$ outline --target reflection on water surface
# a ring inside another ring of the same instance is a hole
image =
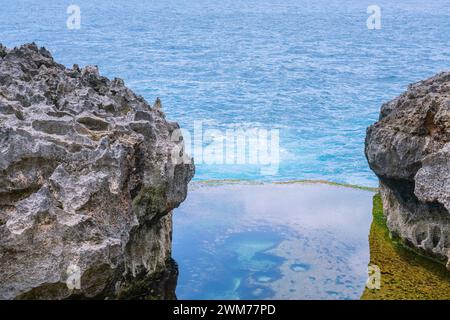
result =
[[[173,255],[179,266],[177,296],[181,299],[359,299],[364,289],[369,258],[368,234],[371,222],[372,192],[320,184],[298,184],[224,185],[210,186],[195,184],[191,189],[187,200],[174,213],[174,228]]]

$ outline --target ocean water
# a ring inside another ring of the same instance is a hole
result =
[[[174,214],[173,253],[180,269],[176,293],[179,299],[359,299],[365,287],[369,257],[368,231],[371,223],[371,207],[373,192],[320,184],[254,185],[232,184],[209,186],[194,184],[191,188],[188,198]]]
[[[71,67],[72,63],[98,65],[103,75],[123,78],[128,86],[152,102],[157,96],[161,97],[168,118],[176,120],[187,130],[192,131],[195,121],[204,121],[209,127],[224,130],[230,127],[280,129],[280,166],[275,174],[262,172],[258,166],[244,165],[207,165],[198,161],[196,179],[241,179],[264,180],[318,179],[372,186],[376,185],[376,179],[367,166],[363,151],[365,128],[377,119],[380,105],[405,90],[408,84],[450,68],[450,6],[448,0],[423,1],[419,0],[360,0],[223,0],[105,1],[73,0],[81,8],[81,29],[69,30],[66,26],[68,1],[0,0],[0,41],[9,47],[33,41],[48,48],[59,62]],[[366,25],[368,6],[373,4],[381,7],[381,30],[369,30]]]

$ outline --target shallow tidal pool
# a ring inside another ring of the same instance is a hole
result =
[[[179,275],[176,293],[179,299],[359,299],[364,290],[369,260],[369,246],[368,237],[372,216],[372,204],[373,192],[351,188],[312,183],[274,184],[221,184],[213,185],[197,183],[190,186],[188,198],[174,213],[173,256],[179,266]]]

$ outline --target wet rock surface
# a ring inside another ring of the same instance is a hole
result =
[[[426,80],[410,85],[407,91],[395,99],[381,106],[380,120],[367,129],[365,153],[370,166],[380,179],[380,190],[388,227],[392,234],[401,238],[409,245],[428,255],[438,258],[448,264],[450,253],[450,111],[450,72],[444,72]]]
[[[12,50],[0,45],[0,299],[41,298],[47,299],[82,298],[113,298],[126,295],[127,291],[133,290],[133,284],[152,279],[164,271],[171,258],[172,209],[178,206],[186,197],[187,185],[194,173],[194,164],[184,153],[182,138],[172,139],[173,133],[179,128],[176,123],[167,121],[161,107],[152,107],[141,97],[129,90],[121,79],[110,80],[100,75],[98,69],[92,66],[81,68],[76,65],[69,69],[55,62],[48,51],[31,43]],[[66,286],[77,273],[80,277],[79,286]]]

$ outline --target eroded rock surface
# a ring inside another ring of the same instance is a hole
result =
[[[128,89],[120,79],[110,80],[100,75],[96,67],[79,68],[76,64],[70,70],[55,62],[48,51],[33,44],[11,49],[0,46],[0,299],[38,298],[60,299],[76,297],[85,298],[124,297],[130,291],[135,291],[134,284],[149,279],[163,272],[171,256],[172,209],[178,206],[186,197],[187,185],[194,173],[193,161],[183,153],[183,139],[172,139],[174,132],[179,128],[176,123],[168,122],[160,108],[152,108],[145,100]],[[81,277],[79,290],[76,281],[77,271]]]
[[[441,259],[449,265],[450,251],[450,72],[445,72],[426,80],[410,85],[407,91],[395,99],[382,106],[379,121],[367,129],[365,153],[370,166],[380,179],[380,190],[388,226],[391,232],[422,252]]]

